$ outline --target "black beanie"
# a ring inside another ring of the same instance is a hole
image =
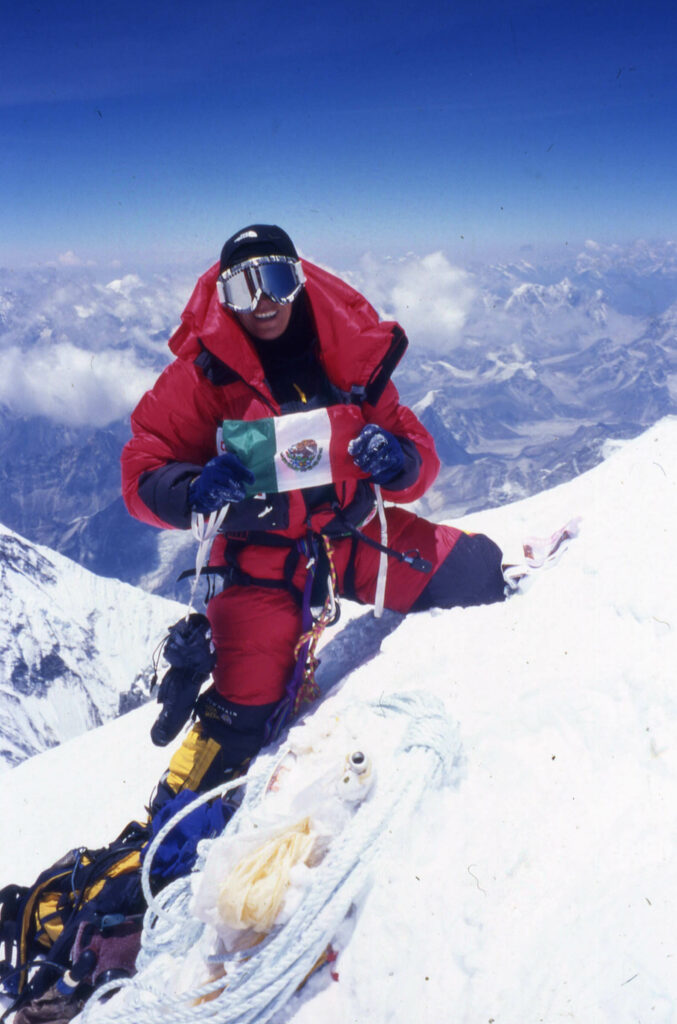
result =
[[[220,273],[242,262],[256,257],[277,255],[299,259],[298,254],[290,237],[280,228],[274,225],[263,225],[255,224],[242,229],[228,239],[225,243],[221,252],[220,263]]]

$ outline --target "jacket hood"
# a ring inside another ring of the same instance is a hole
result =
[[[330,379],[343,391],[366,387],[391,350],[394,336],[405,337],[398,325],[392,321],[381,322],[375,310],[361,294],[337,277],[304,260],[302,264],[306,277],[305,288],[317,330],[320,358]],[[216,290],[220,264],[214,264],[198,281],[181,318],[181,325],[170,338],[169,347],[178,358],[193,361],[204,347],[241,378],[259,387],[265,387],[263,371],[253,345],[233,314],[226,312],[219,303]]]

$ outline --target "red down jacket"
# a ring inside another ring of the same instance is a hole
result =
[[[200,278],[182,316],[182,322],[168,343],[177,358],[164,370],[152,390],[144,395],[131,418],[133,436],[122,453],[123,496],[130,514],[157,527],[189,527],[185,509],[185,485],[183,508],[174,510],[166,499],[154,509],[143,482],[163,477],[162,466],[173,484],[194,477],[216,453],[216,430],[224,419],[253,420],[281,413],[267,385],[256,352],[235,317],[222,309],[214,289],[219,270],[216,264]],[[419,498],[434,480],[440,466],[431,437],[413,413],[402,405],[390,377],[408,342],[396,322],[382,322],[366,299],[343,281],[304,260],[307,294],[317,330],[319,359],[330,382],[340,391],[356,417],[356,436],[363,422],[375,422],[412,443],[421,462],[417,478],[402,491],[383,490],[385,499],[405,504]],[[294,537],[303,536],[308,526],[308,510],[300,490],[287,495],[288,513],[272,532]],[[340,508],[347,509],[354,502],[358,486],[366,483],[356,478],[335,483]],[[318,530],[331,521],[336,513],[329,505],[312,510],[310,526]]]
[[[272,706],[284,693],[295,664],[294,649],[301,630],[301,609],[289,589],[276,586],[282,579],[303,590],[307,574],[306,560],[294,545],[271,544],[270,533],[296,539],[305,536],[308,526],[329,535],[339,594],[364,603],[374,603],[380,555],[369,542],[381,539],[378,517],[363,524],[374,511],[375,492],[363,473],[329,486],[249,498],[230,507],[225,526],[231,533],[217,536],[209,559],[214,567],[233,569],[234,560],[239,575],[209,600],[207,611],[217,656],[213,682],[221,697],[235,706]],[[224,419],[253,420],[285,413],[274,400],[255,349],[235,317],[221,309],[214,286],[220,269],[216,265],[200,278],[169,346],[177,357],[141,400],[132,417],[133,436],[124,449],[122,458],[123,494],[131,514],[158,527],[189,527],[188,484],[217,452],[217,429]],[[354,437],[365,422],[375,422],[399,437],[405,456],[405,471],[382,491],[389,502],[408,503],[420,497],[434,480],[440,466],[431,437],[412,412],[401,405],[390,375],[407,347],[406,337],[395,322],[381,322],[367,300],[337,277],[305,262],[306,292],[317,335],[316,351],[342,415],[355,418]],[[405,613],[412,609],[484,603],[504,597],[499,548],[485,537],[462,537],[459,529],[430,522],[390,503],[386,510],[388,545],[397,552],[418,552],[431,566],[431,573],[416,571],[400,559],[389,558],[384,607]],[[363,542],[356,542],[345,523],[362,526]]]

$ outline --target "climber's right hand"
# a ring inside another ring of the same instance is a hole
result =
[[[194,511],[206,513],[218,510],[226,504],[240,502],[246,497],[247,485],[252,485],[255,479],[254,475],[242,462],[237,455],[229,452],[214,458],[207,463],[201,473],[191,484],[189,490],[189,503]]]

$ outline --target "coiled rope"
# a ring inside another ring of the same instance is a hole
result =
[[[212,967],[218,959],[221,974],[213,981],[187,991],[177,991],[174,983],[182,962],[200,940],[206,926],[190,916],[191,876],[177,880],[153,898],[148,885],[152,856],[170,828],[198,805],[194,800],[158,833],[145,859],[143,880],[148,906],[135,978],[100,987],[86,1006],[80,1019],[82,1024],[104,1021],[133,1020],[135,1024],[186,1024],[207,1020],[222,1024],[265,1024],[288,1000],[311,971],[367,883],[372,865],[391,834],[412,815],[425,792],[453,781],[459,743],[441,702],[429,693],[398,694],[365,706],[375,714],[407,717],[406,729],[390,764],[380,764],[377,785],[368,799],[358,808],[321,863],[312,871],[312,880],[288,922],[275,928],[253,950],[210,957]],[[254,806],[263,798],[270,776],[270,756],[256,760],[248,777],[221,786],[199,799],[203,803],[246,783],[247,788],[242,807]],[[201,843],[197,872],[203,869],[211,840]],[[238,813],[226,827],[238,829]]]

